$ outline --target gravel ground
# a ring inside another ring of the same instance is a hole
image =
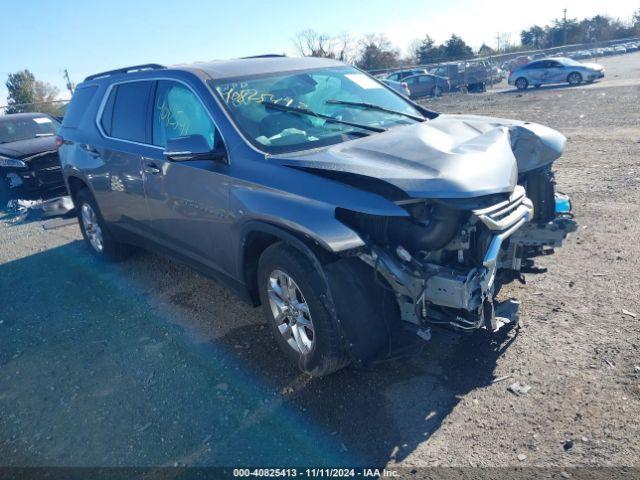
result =
[[[505,90],[479,95],[453,95],[428,103],[435,109],[524,119],[549,125],[568,135],[568,149],[556,165],[559,189],[571,195],[580,227],[563,249],[539,262],[549,273],[527,276],[527,286],[511,286],[506,294],[520,301],[522,328],[489,341],[483,335],[463,337],[438,331],[422,353],[408,360],[390,362],[367,370],[347,369],[325,379],[310,379],[300,374],[280,356],[258,310],[246,306],[221,287],[185,267],[145,252],[116,266],[102,264],[87,254],[76,225],[45,231],[38,221],[12,225],[8,217],[0,218],[0,466],[115,466],[345,464],[404,466],[640,466],[640,372],[640,300],[639,296],[640,218],[640,53],[601,60],[609,76],[600,82],[575,88],[546,87],[521,93]],[[506,389],[515,380],[533,387],[527,395],[517,397]]]

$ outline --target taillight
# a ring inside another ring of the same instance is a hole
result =
[[[59,149],[64,143],[64,139],[62,136],[58,135],[55,138],[55,145],[56,149]]]

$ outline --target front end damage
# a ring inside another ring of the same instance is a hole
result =
[[[556,192],[551,166],[562,153],[566,140],[560,133],[541,125],[493,118],[459,115],[441,115],[433,120],[302,154],[278,158],[283,164],[375,194],[393,204],[393,208],[378,213],[344,199],[335,207],[336,219],[356,233],[365,245],[340,252],[340,260],[327,265],[330,287],[337,312],[346,311],[350,314],[338,319],[355,358],[363,363],[390,356],[416,335],[428,339],[431,325],[446,326],[465,333],[483,329],[494,332],[510,321],[498,314],[498,294],[504,285],[515,280],[524,281],[524,273],[543,271],[534,267],[534,257],[546,254],[562,244],[568,234],[576,229],[568,197]],[[412,332],[399,340],[393,334],[399,330]]]
[[[402,204],[410,213],[410,219],[388,219],[355,217],[343,214],[343,218],[366,235],[368,248],[359,252],[358,257],[372,268],[385,288],[391,288],[397,300],[401,319],[422,328],[433,324],[449,326],[461,331],[469,331],[484,328],[495,331],[501,326],[495,314],[494,303],[500,284],[496,281],[503,257],[510,251],[509,240],[533,216],[533,207],[522,186],[518,186],[510,196],[494,196],[481,200],[485,205],[474,209],[464,210],[443,202],[415,201]]]

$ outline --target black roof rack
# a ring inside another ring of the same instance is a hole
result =
[[[241,59],[247,59],[266,58],[286,57],[286,55],[282,54],[260,54],[262,55],[257,55],[251,56],[241,57]]]
[[[99,78],[105,77],[117,74],[121,74],[145,70],[154,70],[167,68],[165,66],[157,64],[151,63],[149,64],[145,64],[132,66],[103,72],[88,76],[85,79],[85,81],[93,80]]]

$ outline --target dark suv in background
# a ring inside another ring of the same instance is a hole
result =
[[[66,194],[66,190],[62,175],[56,144],[56,135],[60,126],[57,120],[47,114],[37,113],[21,113],[0,116],[0,208],[4,208],[8,200],[13,198],[34,199],[42,198],[46,199]]]
[[[562,153],[565,137],[542,125],[483,117],[438,114],[414,103],[358,69],[329,59],[267,56],[166,68],[159,65],[137,66],[90,76],[77,88],[60,130],[60,157],[67,186],[75,204],[83,236],[95,256],[111,259],[123,259],[134,245],[163,252],[225,283],[255,305],[261,304],[281,350],[310,375],[326,375],[354,361],[363,364],[402,352],[415,342],[428,338],[431,324],[467,331],[499,329],[500,323],[494,311],[495,297],[503,284],[521,276],[520,268],[547,245],[559,246],[569,230],[569,220],[557,213],[550,165]]]

